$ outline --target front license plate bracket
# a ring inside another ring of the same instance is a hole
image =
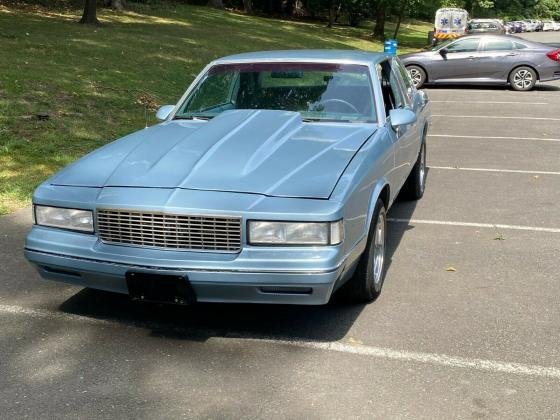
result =
[[[129,271],[125,275],[130,298],[136,301],[141,301],[182,305],[189,305],[196,302],[196,296],[191,284],[186,276]]]

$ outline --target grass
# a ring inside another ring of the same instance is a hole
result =
[[[99,17],[103,25],[97,28],[78,25],[79,11],[53,12],[10,9],[0,5],[0,215],[29,204],[33,189],[55,171],[91,150],[109,141],[153,123],[153,110],[160,104],[174,103],[205,64],[216,57],[242,51],[295,48],[351,48],[379,51],[383,45],[368,38],[369,28],[338,27],[328,30],[324,25],[267,19],[202,7],[184,5],[153,10],[145,6],[121,13],[101,9]],[[405,50],[423,45],[430,24],[403,24],[402,32]],[[46,112],[50,118],[45,121],[37,120],[37,113]]]

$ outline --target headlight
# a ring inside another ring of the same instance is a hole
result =
[[[35,223],[39,225],[93,233],[93,225],[93,212],[88,210],[70,209],[37,205],[34,208]]]
[[[255,245],[335,245],[343,242],[343,225],[342,220],[334,222],[285,222],[263,221],[249,221],[249,234],[248,243]]]

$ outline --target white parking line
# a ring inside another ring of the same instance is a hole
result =
[[[510,173],[532,174],[553,175],[560,175],[560,172],[548,171],[533,171],[523,170],[507,169],[485,168],[476,168],[460,167],[438,166],[429,166],[430,169],[447,170],[473,171],[478,172],[487,172]]]
[[[537,141],[541,141],[560,142],[560,139],[552,138],[547,138],[525,137],[515,137],[493,136],[482,136],[464,135],[442,134],[428,134],[428,137],[441,138],[467,139],[482,139],[495,140],[493,139],[500,140],[514,140]]]
[[[463,100],[464,101],[454,100],[431,100],[428,102],[435,103],[455,103],[466,104],[464,103],[473,104],[508,104],[531,105],[548,105],[548,103],[540,102],[529,102],[507,101],[470,101],[472,100],[467,101]]]
[[[447,367],[478,370],[495,373],[500,373],[557,379],[560,379],[560,368],[511,362],[472,358],[459,357],[442,354],[406,351],[341,341],[327,342],[251,337],[241,337],[232,334],[232,336],[210,338],[207,342],[213,341],[242,343],[247,342],[264,343],[274,345],[279,345],[365,356],[380,359],[435,365]],[[111,321],[107,319],[97,319],[79,315],[69,314],[42,309],[34,309],[11,305],[0,304],[0,313],[12,315],[23,315],[35,318],[85,322],[105,325],[109,323],[116,325],[123,324],[120,320]],[[142,327],[149,326],[145,323],[127,322],[125,326]],[[174,328],[174,332],[180,332],[181,329]],[[160,328],[165,325],[156,325]],[[152,328],[157,326],[149,324]]]
[[[560,118],[538,117],[513,116],[500,116],[478,115],[461,115],[439,114],[432,114],[432,117],[460,118],[465,118],[488,119],[503,119],[528,120],[551,121],[560,121]]]
[[[560,228],[551,228],[515,225],[481,223],[467,222],[443,221],[435,220],[417,219],[388,218],[387,221],[394,223],[404,223],[413,225],[417,224],[440,225],[451,226],[470,227],[495,229],[518,230],[523,231],[544,232],[551,233],[560,233]]]

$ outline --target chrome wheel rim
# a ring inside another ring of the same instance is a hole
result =
[[[413,83],[413,84],[416,88],[421,83],[422,79],[422,75],[420,71],[414,68],[413,68],[409,70],[409,74]]]
[[[533,76],[531,72],[527,70],[520,70],[515,73],[513,81],[515,86],[520,89],[526,89],[530,87],[533,83]]]
[[[385,218],[385,213],[380,211],[377,221],[374,234],[373,253],[373,267],[374,283],[376,287],[379,286],[382,280],[382,275],[384,263],[385,253],[385,227],[386,223]]]
[[[426,149],[425,143],[423,143],[421,148],[420,157],[419,180],[419,184],[422,191],[424,190],[425,181],[426,169],[426,160],[425,147]]]

